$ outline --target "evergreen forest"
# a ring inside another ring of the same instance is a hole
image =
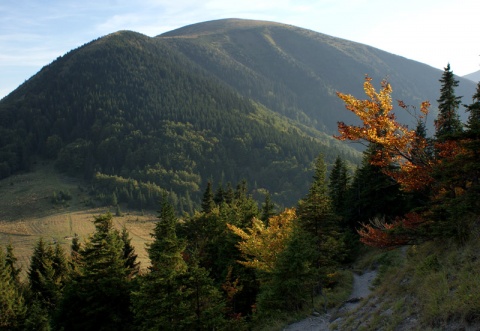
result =
[[[27,267],[20,268],[13,244],[0,244],[0,330],[280,330],[290,321],[312,314],[320,315],[345,303],[352,281],[352,266],[369,253],[379,254],[379,281],[393,279],[409,297],[391,306],[398,312],[407,305],[422,329],[441,329],[452,321],[476,325],[480,322],[478,275],[480,256],[474,245],[479,242],[479,200],[480,85],[465,87],[472,94],[460,96],[461,83],[448,64],[426,91],[438,86],[431,103],[411,87],[405,88],[395,75],[375,89],[378,73],[366,78],[363,85],[332,92],[331,87],[313,94],[313,80],[328,86],[334,80],[308,66],[307,52],[294,58],[270,56],[273,66],[283,67],[270,76],[260,64],[256,71],[244,64],[272,48],[272,43],[292,53],[301,41],[283,36],[298,32],[305,40],[311,33],[280,25],[226,20],[203,25],[194,25],[153,38],[126,31],[103,37],[60,57],[0,102],[0,178],[34,170],[37,163],[52,163],[58,172],[86,182],[94,207],[113,206],[134,210],[157,210],[150,241],[147,245],[148,263],[140,265],[130,232],[112,225],[116,216],[109,212],[93,216],[94,231],[86,238],[73,237],[69,249],[42,237],[35,242]],[[230,52],[219,52],[220,45],[214,43],[221,31],[231,33],[232,40],[269,40],[253,53],[247,53],[240,42],[221,44]],[[412,269],[388,260],[389,252],[404,248],[404,259],[421,260]],[[332,52],[343,44],[333,39],[319,45],[315,35],[316,47]],[[444,289],[443,293],[411,290],[416,284],[428,285]],[[52,197],[52,202],[67,200],[72,197],[61,191]],[[447,270],[445,255],[462,274]],[[406,101],[396,102],[395,81]],[[312,81],[299,81],[304,76],[288,73],[295,67]],[[354,149],[343,141],[362,142],[363,148]],[[385,277],[399,275],[402,268],[410,273],[402,279]],[[459,250],[458,258],[440,252]],[[218,52],[236,57],[211,58]],[[331,109],[348,114],[333,118]],[[406,112],[414,125],[404,122]],[[292,85],[277,83],[292,78]],[[419,251],[429,252],[422,261]],[[409,105],[412,100],[421,105],[417,108]],[[378,329],[372,321],[369,330]]]

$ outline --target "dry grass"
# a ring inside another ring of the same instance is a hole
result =
[[[15,254],[24,272],[28,269],[29,261],[34,245],[41,236],[50,243],[59,242],[68,253],[73,236],[77,234],[82,241],[94,231],[93,220],[95,215],[99,215],[109,211],[108,208],[88,208],[83,202],[87,200],[88,196],[85,192],[84,183],[80,180],[67,177],[56,173],[50,164],[41,164],[34,172],[16,175],[0,181],[0,245],[4,246],[9,243],[13,244]],[[143,269],[149,264],[145,248],[146,243],[151,241],[150,234],[153,230],[153,222],[157,217],[153,214],[146,214],[124,211],[122,216],[114,216],[114,224],[120,230],[124,225],[129,232]],[[62,205],[52,204],[51,199],[53,192],[63,191],[71,193],[72,199]],[[114,208],[110,209],[114,215]]]

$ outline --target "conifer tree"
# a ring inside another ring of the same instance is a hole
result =
[[[381,167],[371,164],[371,161],[377,148],[374,144],[370,144],[364,154],[361,166],[356,171],[348,191],[347,204],[348,208],[347,221],[352,229],[357,229],[361,224],[366,223],[376,217],[391,219],[404,214],[405,210],[404,196],[401,192],[398,184],[383,172]]]
[[[181,329],[188,330],[213,330],[218,329],[225,325],[224,311],[225,307],[225,303],[221,296],[219,289],[215,285],[207,270],[199,265],[198,257],[196,252],[190,252],[190,260],[188,264],[188,271],[182,278],[182,282],[187,290],[185,303],[189,305],[189,313],[182,322]]]
[[[329,177],[329,195],[331,199],[334,212],[338,215],[344,215],[345,213],[346,202],[349,180],[348,175],[348,171],[344,161],[340,156],[337,156]]]
[[[7,259],[3,248],[0,248],[0,330],[24,330],[23,325],[26,313],[26,309],[25,300],[20,289],[19,285],[12,276],[12,267],[10,263]]]
[[[206,189],[203,196],[201,207],[202,207],[202,211],[207,214],[211,212],[215,206],[215,204],[213,192],[212,185],[211,181],[209,181],[208,180]]]
[[[466,134],[468,138],[480,139],[480,83],[478,83],[476,91],[472,98],[472,102],[470,105],[466,105],[466,109],[469,115],[466,126],[467,130]]]
[[[123,258],[125,262],[125,267],[127,271],[130,278],[134,277],[139,274],[140,268],[140,262],[137,262],[137,256],[135,249],[131,243],[131,239],[127,230],[125,226],[124,226],[120,235],[120,237],[123,242]]]
[[[182,277],[186,277],[187,265],[182,257],[186,246],[176,235],[177,220],[173,207],[169,202],[166,195],[163,196],[157,222],[152,236],[154,240],[148,247],[148,253],[151,264],[148,274],[142,279],[139,291],[134,294],[133,307],[136,323],[140,330],[173,330],[180,329],[184,319],[189,315],[187,301],[188,293],[182,285]]]
[[[320,276],[324,276],[328,273],[344,258],[345,250],[342,234],[340,233],[339,218],[334,214],[331,200],[328,194],[328,188],[326,180],[326,173],[327,169],[322,154],[316,159],[313,181],[305,198],[299,201],[298,206],[298,213],[300,227],[314,238],[317,251],[318,251],[318,258],[315,262],[315,266],[318,270]]]
[[[72,276],[79,273],[79,270],[82,262],[81,261],[80,251],[81,249],[81,244],[78,235],[75,233],[74,237],[72,239],[72,243],[70,247],[70,253],[69,266],[70,272]]]
[[[17,267],[17,259],[14,253],[14,251],[13,247],[11,243],[8,243],[6,247],[6,254],[5,259],[6,263],[10,270],[12,279],[13,279],[19,286],[20,282],[19,276],[21,272],[21,268]]]
[[[280,253],[277,258],[273,269],[267,280],[261,286],[260,293],[258,299],[258,310],[261,315],[272,311],[280,310],[289,312],[302,310],[306,305],[310,305],[313,309],[313,300],[312,296],[315,288],[318,284],[318,274],[319,270],[315,265],[318,260],[318,256],[319,252],[316,248],[316,240],[312,235],[295,225],[291,234],[288,239],[285,247]]]
[[[235,193],[230,182],[228,182],[226,186],[226,187],[224,195],[224,199],[227,204],[232,204],[235,197]]]
[[[54,309],[57,302],[58,302],[60,295],[55,276],[55,270],[53,265],[54,253],[52,248],[44,242],[43,238],[40,238],[35,245],[29,268],[27,273],[29,282],[30,289],[35,299],[39,301],[40,305],[48,311]]]
[[[326,173],[327,169],[322,156],[320,156],[316,159],[313,181],[305,198],[299,201],[298,210],[298,215],[301,221],[302,227],[308,232],[315,236],[320,236],[324,230],[335,222],[335,218],[333,213],[331,200],[328,194],[328,189],[326,179]]]
[[[129,273],[125,266],[124,251],[124,244],[118,231],[113,228],[111,213],[99,216],[94,218],[95,232],[88,239],[79,252],[80,262],[78,274],[74,274],[73,279],[65,289],[56,323],[57,327],[67,330],[131,330],[130,296]]]
[[[462,124],[459,118],[458,111],[461,102],[460,99],[462,98],[455,95],[455,89],[458,85],[458,80],[456,80],[453,73],[450,68],[450,63],[445,68],[441,79],[439,80],[442,84],[438,101],[437,99],[439,113],[435,122],[436,130],[435,136],[438,141],[442,142],[457,136],[462,132]]]
[[[275,204],[272,202],[270,193],[268,191],[265,197],[265,200],[262,206],[261,215],[261,219],[263,222],[267,222],[269,218],[275,214],[274,209],[275,211]]]
[[[467,125],[466,124],[467,130],[465,134],[466,140],[465,146],[469,152],[464,163],[464,170],[468,172],[468,177],[472,184],[472,190],[480,190],[480,83],[478,83],[476,92],[473,97],[472,103],[466,107],[469,114]]]
[[[221,203],[225,201],[225,192],[222,186],[223,185],[219,185],[215,193],[214,200],[214,201],[216,205],[220,205]]]

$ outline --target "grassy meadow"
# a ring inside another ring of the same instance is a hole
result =
[[[121,216],[115,216],[116,207],[93,208],[89,207],[87,189],[83,181],[62,175],[55,171],[51,164],[41,164],[36,166],[35,171],[28,173],[15,175],[0,181],[0,243],[3,247],[9,243],[13,245],[15,254],[24,273],[28,269],[29,261],[34,245],[40,237],[51,243],[59,242],[68,253],[73,236],[78,235],[81,243],[94,229],[93,220],[95,215],[99,215],[110,211],[114,216],[114,223],[119,230],[125,226],[129,232],[143,269],[149,264],[145,248],[146,244],[150,241],[156,215],[152,213],[146,213],[134,212],[122,209]],[[60,192],[67,192],[71,199],[64,201],[52,202],[54,196]]]

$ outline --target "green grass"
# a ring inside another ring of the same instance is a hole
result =
[[[375,250],[368,250],[358,262],[356,268],[363,268],[367,266],[376,265],[379,271],[373,296],[371,309],[361,308],[349,318],[357,324],[359,330],[381,330],[411,329],[426,330],[461,329],[473,325],[474,329],[480,327],[480,242],[478,236],[463,245],[458,245],[452,241],[432,242],[410,247],[403,254],[401,249],[387,252]],[[339,329],[346,326],[345,322]],[[406,324],[409,319],[411,324]]]
[[[65,176],[56,172],[51,163],[40,163],[32,172],[15,175],[0,181],[0,247],[9,243],[13,245],[15,254],[22,269],[24,276],[28,268],[33,248],[40,236],[50,243],[59,242],[68,253],[72,239],[75,234],[79,235],[81,242],[94,231],[93,220],[95,216],[109,211],[115,216],[115,208],[92,208],[83,202],[89,199],[83,181]],[[122,209],[122,217],[114,217],[114,224],[118,229],[125,225],[129,232],[143,269],[149,263],[144,245],[152,240],[150,234],[152,232],[155,215],[143,214]],[[52,203],[53,192],[69,192],[72,198],[65,203]]]

